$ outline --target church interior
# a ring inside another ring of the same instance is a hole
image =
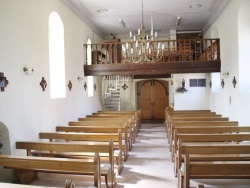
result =
[[[250,187],[250,73],[250,59],[248,47],[250,40],[250,2],[246,0],[135,0],[118,1],[78,0],[0,0],[0,116],[0,188],[5,187],[42,188],[49,187],[80,188],[89,187],[104,188],[164,188],[211,188]]]

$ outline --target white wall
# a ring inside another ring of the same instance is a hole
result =
[[[175,74],[173,77],[173,87],[172,94],[174,97],[174,109],[177,110],[197,110],[210,109],[209,106],[209,93],[210,87],[209,85],[210,79],[207,74],[201,73],[197,73],[195,74]],[[189,87],[190,85],[189,80],[191,79],[206,79],[206,87]],[[182,86],[181,83],[184,78],[185,82],[185,87],[188,91],[184,93],[176,93],[176,89],[181,86]]]
[[[229,73],[229,77],[224,78],[225,84],[224,89],[221,89],[221,92],[217,93],[211,93],[210,101],[211,101],[210,105],[212,110],[230,118],[230,120],[234,120],[239,121],[240,125],[250,125],[250,118],[249,113],[250,107],[249,93],[244,93],[239,91],[239,75],[244,73],[239,72],[239,43],[238,39],[239,35],[239,24],[238,17],[241,7],[249,7],[244,9],[250,9],[250,4],[248,0],[232,0],[231,2],[220,16],[206,33],[206,35],[208,38],[212,36],[212,31],[216,28],[220,39],[221,53],[221,74],[226,71],[230,72]],[[232,82],[234,76],[236,77],[237,83],[236,87],[234,89]],[[231,98],[231,103],[229,102]],[[220,77],[223,78],[223,76]]]
[[[94,97],[89,98],[83,86],[87,79],[83,73],[83,65],[84,59],[83,48],[83,44],[87,42],[88,37],[92,37],[92,30],[86,25],[59,0],[2,0],[0,3],[0,21],[1,25],[0,30],[0,72],[3,72],[9,81],[9,84],[4,92],[0,92],[0,121],[8,127],[10,133],[12,154],[23,153],[15,150],[15,141],[28,140],[33,141],[38,140],[38,133],[41,131],[55,131],[55,126],[62,125],[67,125],[68,121],[76,120],[101,108],[99,97],[100,79],[94,79],[97,84],[97,91],[94,91]],[[49,57],[48,42],[48,22],[49,16],[52,11],[56,11],[60,16],[64,24],[65,38],[66,85],[71,80],[73,87],[71,92],[67,86],[66,98],[56,99],[50,99]],[[33,75],[27,77],[22,71],[22,67],[25,65],[35,70]],[[49,84],[44,92],[39,84],[43,76]],[[81,82],[77,81],[78,75],[85,79]]]

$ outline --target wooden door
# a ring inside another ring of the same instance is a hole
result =
[[[168,88],[168,83],[167,81],[153,80],[147,80],[145,81],[141,81],[137,83],[138,104],[138,108],[141,109],[141,119],[144,120],[161,120],[165,119],[165,109],[168,105],[169,103]]]

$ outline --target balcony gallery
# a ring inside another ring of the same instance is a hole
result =
[[[196,39],[174,40],[150,40],[146,37],[145,40],[138,41],[132,40],[129,42],[122,42],[118,39],[113,39],[104,43],[96,44],[84,44],[84,52],[86,58],[84,62],[84,70],[85,76],[110,75],[160,75],[178,73],[199,73],[220,72],[221,67],[220,54],[220,39]]]

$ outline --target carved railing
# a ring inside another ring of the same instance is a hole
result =
[[[209,61],[220,61],[220,39],[189,39],[187,40],[160,40],[151,42],[151,46],[155,47],[147,58],[153,60],[157,54],[158,55],[157,62],[186,62]],[[121,64],[135,63],[126,51],[129,51],[122,48],[127,47],[135,49],[135,42],[105,42],[107,43],[91,44],[84,44],[85,57],[86,57],[84,64],[86,65],[101,64],[116,64],[123,63]],[[157,47],[159,43],[164,47],[164,52],[157,52]],[[146,63],[146,61],[142,61],[139,63]]]

